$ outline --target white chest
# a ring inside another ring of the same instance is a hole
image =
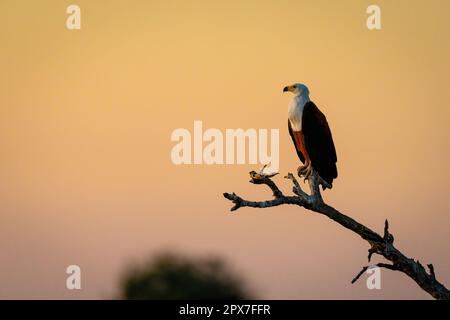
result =
[[[302,119],[304,107],[307,101],[308,100],[301,98],[303,97],[294,97],[289,105],[288,110],[288,117],[291,124],[292,129],[295,131],[301,131],[302,129]]]

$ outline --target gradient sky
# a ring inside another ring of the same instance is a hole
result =
[[[286,128],[288,96],[281,93],[283,86],[299,81],[308,84],[312,99],[327,116],[337,149],[339,177],[323,198],[330,204],[380,233],[387,217],[399,249],[424,263],[434,263],[438,279],[450,287],[450,255],[449,251],[450,201],[447,197],[450,183],[450,19],[449,0],[420,1],[299,1],[40,1],[4,0],[0,2],[0,298],[108,298],[114,296],[119,275],[132,261],[140,261],[159,250],[174,249],[194,255],[219,254],[228,260],[260,298],[357,298],[430,298],[413,281],[398,272],[382,271],[382,290],[367,290],[364,280],[351,286],[350,281],[366,263],[368,245],[355,235],[327,219],[297,207],[280,207],[263,210],[242,209],[233,215],[229,213],[230,204],[221,193],[233,191],[250,199],[270,199],[270,191],[248,183],[248,171],[259,168],[252,165],[174,166],[170,159],[172,130],[180,127],[192,130],[193,120],[202,120],[205,128],[280,128],[280,173],[294,172],[299,163]],[[81,7],[82,29],[76,32],[65,29],[66,7],[74,2]],[[78,264],[82,270],[82,291],[67,291],[65,285],[67,265]],[[366,7],[377,3],[382,9],[382,30],[370,32],[366,27]],[[279,186],[288,192],[292,185],[278,177]]]

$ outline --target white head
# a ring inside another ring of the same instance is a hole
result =
[[[297,84],[292,84],[294,85],[284,87],[283,92],[291,92],[296,96],[300,96],[304,98],[309,99],[309,90],[306,85],[299,83],[295,83]]]

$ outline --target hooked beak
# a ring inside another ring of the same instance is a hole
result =
[[[289,91],[289,87],[287,85],[285,88],[284,86],[283,92],[288,92]]]

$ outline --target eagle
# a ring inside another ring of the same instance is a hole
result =
[[[310,175],[316,172],[328,185],[322,184],[323,191],[327,188],[331,189],[333,180],[337,178],[338,174],[336,165],[337,157],[331,131],[325,116],[314,103],[309,99],[309,90],[306,85],[299,83],[284,87],[283,92],[290,92],[294,94],[288,108],[288,129],[296,150],[298,156],[304,165],[299,167],[297,171],[299,176],[308,179]]]

